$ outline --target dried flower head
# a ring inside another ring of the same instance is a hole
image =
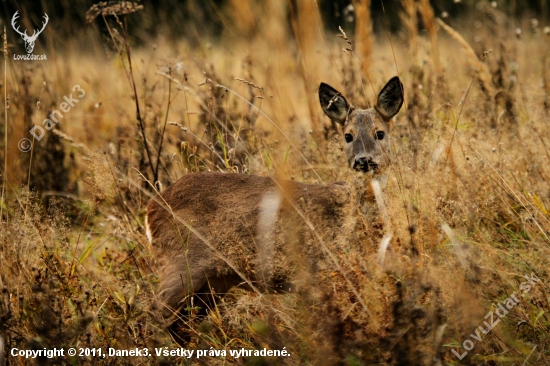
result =
[[[143,9],[143,5],[136,3],[128,1],[109,1],[107,2],[99,2],[98,4],[94,4],[86,13],[86,22],[91,23],[96,17],[100,15],[104,16],[113,15],[125,15],[130,14]]]

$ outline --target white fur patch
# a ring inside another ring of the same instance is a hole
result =
[[[153,244],[153,239],[148,220],[148,216],[146,213],[145,220],[145,233],[148,240],[150,244]]]
[[[268,283],[273,271],[273,260],[275,249],[276,224],[277,222],[279,208],[282,201],[282,197],[278,191],[269,191],[264,194],[260,203],[260,211],[258,221],[257,252],[259,278]]]

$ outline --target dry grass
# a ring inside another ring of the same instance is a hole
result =
[[[188,173],[205,170],[235,171],[312,182],[347,179],[348,173],[328,122],[317,103],[316,88],[322,80],[345,92],[351,102],[362,107],[399,68],[407,101],[392,130],[392,162],[383,196],[387,217],[346,229],[360,237],[373,233],[359,248],[334,253],[345,272],[332,271],[318,281],[326,285],[293,295],[263,295],[236,289],[219,301],[207,319],[194,319],[191,346],[202,349],[287,349],[292,357],[279,359],[221,358],[187,361],[183,358],[103,359],[81,358],[65,362],[99,364],[177,363],[182,364],[448,365],[546,365],[550,363],[550,303],[548,261],[550,257],[550,179],[548,119],[550,37],[543,32],[524,31],[519,39],[506,22],[485,22],[490,13],[472,8],[475,27],[450,19],[438,23],[451,37],[439,32],[429,1],[406,1],[405,18],[416,16],[416,5],[428,33],[416,30],[412,20],[404,24],[408,36],[393,35],[391,45],[385,32],[378,34],[374,43],[368,27],[347,38],[364,37],[360,51],[365,63],[361,65],[354,53],[340,51],[349,44],[337,37],[338,29],[323,30],[315,2],[270,2],[245,2],[245,12],[238,12],[241,2],[231,1],[227,11],[238,24],[219,39],[167,40],[160,36],[139,47],[132,47],[124,18],[145,16],[139,11],[114,20],[107,16],[111,35],[93,45],[89,54],[48,50],[49,62],[7,62],[7,120],[8,144],[3,151],[9,158],[1,177],[10,177],[3,197],[0,256],[0,342],[6,348],[81,347],[150,348],[176,345],[149,310],[156,293],[158,262],[143,233],[143,210],[151,195]],[[461,362],[453,354],[484,320],[484,315],[517,289],[525,276],[533,273],[541,280]],[[40,125],[77,83],[87,92],[55,128],[26,155],[16,145],[34,123]],[[384,233],[392,235],[386,251],[379,251]],[[10,364],[29,363],[7,355]],[[370,1],[358,1],[357,9]],[[136,120],[136,102],[141,106]]]

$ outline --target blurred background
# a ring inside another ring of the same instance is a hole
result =
[[[549,33],[549,2],[544,0],[517,1],[427,0],[379,1],[375,0],[257,1],[228,0],[141,2],[101,2],[94,11],[90,1],[3,1],[0,20],[6,27],[9,54],[25,54],[24,42],[11,25],[12,16],[18,10],[17,26],[31,34],[42,27],[45,12],[49,17],[49,23],[37,39],[34,54],[47,54],[48,60],[42,63],[12,62],[11,76],[26,86],[21,89],[14,85],[14,93],[30,93],[28,86],[36,82],[48,84],[42,94],[42,106],[56,107],[51,92],[58,98],[71,88],[69,80],[78,80],[85,69],[91,74],[83,78],[90,83],[95,100],[86,99],[92,106],[104,105],[92,114],[78,116],[95,124],[95,136],[85,137],[92,148],[99,148],[104,140],[113,141],[109,136],[134,135],[135,131],[122,132],[123,127],[113,125],[115,115],[130,113],[120,74],[110,72],[125,68],[124,47],[129,46],[139,54],[134,66],[142,79],[136,82],[147,89],[146,82],[159,78],[145,78],[147,70],[175,67],[196,85],[204,81],[201,75],[228,74],[229,78],[218,78],[216,82],[229,82],[233,87],[239,74],[267,84],[256,86],[271,87],[271,96],[278,92],[278,102],[287,106],[288,118],[296,118],[305,130],[313,129],[317,142],[324,119],[317,109],[315,98],[316,84],[324,80],[344,90],[357,104],[368,105],[374,98],[367,91],[377,89],[389,76],[385,69],[393,63],[395,73],[399,71],[399,62],[410,57],[424,75],[415,77],[441,77],[458,66],[457,61],[469,53],[441,60],[438,48],[450,45],[437,40],[440,28],[436,20],[443,21],[460,32],[469,49],[480,57],[487,51],[517,52],[521,35],[541,37]],[[25,106],[15,118],[14,136],[19,137],[50,111],[33,110],[31,104],[38,102],[21,94],[16,100],[12,94],[12,101],[25,101]],[[107,101],[115,101],[90,81],[94,72],[103,79],[94,81],[110,88],[122,99],[114,106]],[[179,122],[200,123],[201,116],[172,104],[172,111],[184,113]],[[30,176],[31,187],[48,190],[48,180],[36,181]],[[166,184],[173,180],[149,169],[150,178],[161,179]],[[154,126],[158,120],[144,116],[143,131]],[[295,102],[304,90],[308,106]],[[146,102],[149,106],[156,97],[163,99],[157,89]],[[264,107],[268,113],[276,106],[267,100]],[[432,62],[433,70],[421,67],[422,62]],[[59,171],[56,175],[65,177],[59,182],[69,182],[65,172]],[[58,152],[65,162],[64,152],[57,148],[44,151]],[[39,68],[43,76],[39,82],[36,69],[31,73],[30,68]],[[39,150],[35,168],[40,169],[41,155]],[[136,8],[125,13],[116,6]],[[152,131],[159,143],[163,139],[158,132]],[[71,133],[71,125],[57,127]],[[148,159],[139,156],[141,169]],[[280,72],[286,76],[277,80],[272,77]],[[168,132],[168,149],[174,144]],[[109,11],[121,14],[119,18],[108,15]],[[94,58],[100,58],[108,63],[94,63]],[[338,49],[354,55],[346,58]],[[424,40],[429,41],[430,47],[421,47]],[[56,137],[47,136],[45,141],[56,141]],[[99,65],[108,66],[102,74]],[[44,169],[41,175],[50,173],[50,169]],[[29,180],[18,172],[22,181]],[[152,113],[159,117],[161,109]],[[271,57],[262,57],[271,50]],[[199,143],[198,150],[206,148]],[[490,38],[497,33],[500,38]]]
[[[236,0],[207,0],[203,1],[189,0],[169,0],[167,1],[143,1],[138,3],[143,5],[146,10],[139,18],[130,20],[132,37],[142,41],[159,34],[164,34],[173,41],[183,37],[191,39],[196,35],[195,30],[200,28],[201,36],[219,37],[222,33],[234,32],[247,27],[248,35],[254,35],[270,15],[262,11],[266,2],[262,1],[243,2]],[[12,14],[19,10],[24,20],[28,19],[36,25],[40,25],[42,13],[47,13],[53,22],[49,25],[58,36],[55,41],[57,46],[65,45],[64,38],[81,37],[87,33],[84,25],[86,12],[95,2],[81,0],[69,1],[60,1],[4,0],[2,4],[1,20],[6,24],[10,24]],[[393,33],[403,28],[398,15],[403,9],[403,2],[399,0],[380,1],[376,0],[317,0],[325,28],[332,29],[342,26],[345,30],[354,28],[355,19],[354,6],[368,3],[371,10],[373,27],[376,32],[382,32],[387,26]],[[507,14],[510,22],[518,25],[523,18],[533,18],[545,25],[548,21],[550,6],[548,0],[498,0],[494,1],[474,0],[429,0],[437,17],[449,17],[455,21],[470,21],[473,10],[489,4]],[[239,19],[248,12],[253,12],[254,20],[249,24],[242,24]],[[298,5],[301,0],[281,0],[278,2]],[[13,30],[8,28],[8,32],[14,35]]]

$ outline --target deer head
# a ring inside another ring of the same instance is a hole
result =
[[[27,53],[32,53],[34,48],[35,42],[39,34],[43,31],[47,24],[49,19],[46,13],[44,16],[45,21],[42,27],[39,31],[35,29],[32,36],[27,36],[27,29],[23,32],[19,31],[19,26],[16,26],[16,21],[19,17],[17,10],[16,13],[13,15],[11,24],[13,28],[17,33],[21,35],[25,43],[25,48]]]
[[[321,105],[326,115],[342,126],[345,140],[344,150],[350,168],[362,172],[378,172],[388,165],[389,139],[388,135],[393,117],[398,113],[404,101],[403,94],[403,85],[398,77],[394,77],[383,87],[379,94],[374,108],[366,109],[356,108],[348,102],[342,94],[327,84],[321,83],[319,90],[319,97]]]

